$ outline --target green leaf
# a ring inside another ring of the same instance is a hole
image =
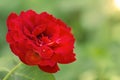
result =
[[[8,56],[8,54],[4,55],[3,54],[0,58],[0,80],[55,80],[54,76],[53,75],[42,71],[36,66],[28,66],[19,61],[19,59],[15,56],[10,53]],[[9,54],[9,49],[8,52]]]
[[[28,66],[20,62],[20,63],[17,64],[12,70],[7,73],[3,79],[4,80],[55,80],[52,74],[50,74],[43,72],[38,69],[38,67],[34,66]]]

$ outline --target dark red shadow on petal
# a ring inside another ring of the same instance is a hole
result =
[[[55,73],[60,70],[59,69],[59,68],[57,64],[52,67],[50,66],[40,66],[39,64],[39,68],[44,71],[50,73]]]
[[[41,58],[38,53],[37,53],[33,51],[28,51],[25,56],[25,60],[28,65],[35,65],[39,64],[39,63],[41,60]]]
[[[39,25],[37,26],[36,26],[34,30],[33,29],[32,34],[36,36],[40,35],[44,30],[45,32],[46,26],[47,25]]]

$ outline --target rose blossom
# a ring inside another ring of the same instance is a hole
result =
[[[59,70],[58,63],[65,64],[71,63],[71,62],[75,61],[75,55],[73,51],[74,46],[74,42],[75,40],[71,32],[71,29],[63,22],[59,19],[57,19],[51,15],[46,12],[41,12],[43,13],[37,14],[35,11],[29,10],[25,12],[23,11],[18,15],[15,13],[11,13],[8,18],[7,20],[7,24],[8,30],[6,38],[8,43],[9,43],[11,49],[14,54],[19,57],[22,62],[28,65],[34,66],[32,65],[38,65],[40,69],[46,72],[53,73],[57,72]]]

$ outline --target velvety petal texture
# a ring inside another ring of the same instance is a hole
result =
[[[19,57],[22,62],[28,65],[32,66],[37,65],[42,70],[49,73],[54,73],[58,71],[59,71],[58,63],[65,64],[67,64],[72,62],[76,60],[74,52],[73,53],[75,39],[71,32],[71,28],[66,25],[65,23],[51,15],[46,12],[43,12],[39,14],[32,10],[29,10],[25,12],[23,10],[18,16],[16,13],[12,13],[8,16],[7,23],[8,33],[7,31],[6,39],[9,44],[12,51],[15,55]]]

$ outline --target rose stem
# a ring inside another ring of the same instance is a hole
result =
[[[13,69],[9,71],[3,79],[3,80],[7,80],[12,73],[23,63],[21,62],[19,62]]]

